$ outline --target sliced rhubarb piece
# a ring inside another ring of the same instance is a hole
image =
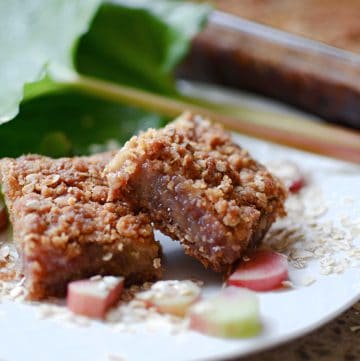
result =
[[[67,302],[67,306],[73,313],[86,316],[92,318],[104,318],[105,315],[108,309],[116,303],[119,299],[123,289],[124,281],[124,277],[112,277],[114,276],[97,277],[97,276],[90,279],[71,282],[68,286]]]
[[[193,303],[199,299],[201,291],[200,287],[191,281],[158,281],[147,291],[138,294],[137,298],[142,300],[150,307],[154,307],[161,313],[171,314],[182,318],[186,313],[188,309]]]
[[[286,256],[272,251],[260,250],[248,255],[249,260],[241,262],[235,271],[227,281],[228,285],[248,288],[257,291],[266,291],[275,289],[281,286],[283,281],[288,280],[288,264]]]
[[[305,179],[303,178],[298,178],[300,179],[295,179],[290,185],[289,187],[289,191],[292,193],[298,193],[305,185]]]
[[[189,310],[190,328],[205,334],[218,337],[231,338],[236,338],[251,337],[257,335],[261,330],[261,324],[260,320],[258,298],[253,292],[243,289],[230,287],[223,290],[218,294],[208,299],[202,300],[194,304]]]

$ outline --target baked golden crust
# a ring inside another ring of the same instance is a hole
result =
[[[248,154],[248,152],[232,142],[231,137],[220,128],[199,117],[187,113],[161,130],[150,130],[131,139],[118,153],[106,168],[110,187],[110,200],[126,198],[135,209],[147,212],[157,228],[174,239],[180,240],[186,253],[199,259],[206,267],[210,267],[217,271],[225,271],[238,260],[247,248],[256,245],[279,214],[283,215],[286,192],[282,184]]]
[[[128,282],[143,282],[156,279],[161,275],[161,267],[157,266],[160,255],[160,246],[154,239],[153,232],[148,216],[144,214],[133,213],[125,202],[107,202],[108,184],[101,174],[105,166],[115,153],[108,153],[88,157],[53,159],[35,155],[24,156],[17,159],[4,159],[0,161],[0,178],[13,229],[14,240],[22,257],[30,298],[39,299],[50,296],[61,296],[65,294],[67,283],[74,279],[89,277],[97,274],[106,275],[121,275],[126,277]]]

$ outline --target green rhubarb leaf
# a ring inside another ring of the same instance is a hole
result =
[[[58,93],[44,95],[22,104],[18,115],[15,119],[0,126],[0,157],[8,156],[15,157],[29,153],[43,154],[54,157],[88,154],[98,152],[117,147],[126,141],[132,135],[140,130],[150,127],[162,127],[168,119],[155,114],[131,107],[89,96],[70,89],[66,89]]]
[[[70,80],[57,69],[78,70],[88,75],[105,79],[112,83],[121,83],[164,93],[173,94],[175,90],[172,74],[175,66],[186,54],[192,36],[202,28],[209,10],[208,6],[185,3],[180,1],[152,0],[121,0],[113,1],[91,0],[54,0],[50,1],[34,0],[25,2],[21,0],[7,0],[0,2],[0,48],[5,50],[0,52],[0,124],[9,120],[16,116],[21,101],[57,90]]]
[[[23,98],[23,89],[25,84],[33,83],[43,79],[46,75],[46,69],[53,63],[57,63],[67,67],[72,67],[72,58],[73,48],[77,38],[86,31],[93,16],[99,5],[100,0],[75,0],[71,1],[57,0],[46,1],[40,0],[25,1],[21,0],[5,0],[0,2],[0,101],[0,124],[13,118],[18,112],[19,105]]]
[[[181,61],[188,51],[191,39],[203,26],[209,12],[209,7],[202,5],[196,5],[177,1],[139,0],[120,0],[102,5],[92,24],[90,31],[81,38],[76,58],[77,69],[82,73],[115,82],[161,93],[172,94],[176,93],[173,72],[176,65]]]

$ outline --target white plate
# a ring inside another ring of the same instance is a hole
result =
[[[329,275],[319,275],[319,261],[312,259],[304,269],[290,268],[290,278],[297,287],[284,291],[259,293],[264,330],[257,338],[238,340],[225,340],[207,337],[194,332],[187,331],[175,334],[165,325],[152,329],[140,323],[134,332],[118,331],[106,324],[95,322],[83,327],[49,319],[39,320],[38,307],[5,301],[0,306],[0,361],[73,361],[107,361],[126,360],[163,361],[217,360],[243,355],[273,346],[309,332],[335,317],[360,298],[360,271],[358,265],[339,274]],[[359,219],[360,201],[360,168],[352,165],[278,146],[246,137],[234,137],[257,158],[264,162],[273,159],[291,159],[298,163],[308,174],[313,185],[319,186],[328,210],[321,218],[321,222],[332,221],[341,229],[340,217],[348,216],[353,219]],[[221,278],[209,271],[205,271],[197,262],[184,255],[177,243],[171,242],[160,235],[164,248],[167,269],[166,278],[186,279],[197,278],[205,281],[205,293],[215,292],[221,285]],[[301,285],[304,278],[309,275],[316,278],[316,282],[307,287]],[[353,242],[354,246],[360,248],[360,240],[358,236]]]

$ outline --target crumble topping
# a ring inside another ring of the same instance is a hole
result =
[[[155,227],[175,240],[180,240],[186,253],[200,260],[205,266],[220,272],[227,272],[246,250],[257,244],[277,217],[285,215],[283,204],[286,196],[286,191],[281,182],[264,167],[256,161],[243,149],[233,142],[230,135],[221,128],[198,116],[186,113],[162,129],[158,130],[151,129],[130,139],[107,166],[105,170],[110,184],[110,199],[115,200],[124,197],[136,209],[148,213]]]
[[[108,187],[106,179],[102,175],[102,171],[114,154],[110,152],[88,157],[53,159],[35,155],[24,156],[17,159],[1,159],[0,164],[0,177],[2,181],[2,188],[13,228],[13,237],[21,257],[30,298],[39,299],[51,296],[61,296],[65,294],[67,282],[75,279],[86,278],[98,273],[125,276],[128,282],[141,282],[157,279],[161,274],[161,266],[152,262],[160,256],[160,246],[154,239],[152,227],[148,216],[142,213],[132,211],[127,203],[122,201],[107,202]]]

